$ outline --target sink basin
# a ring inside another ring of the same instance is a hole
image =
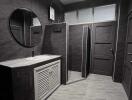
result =
[[[51,57],[47,55],[43,56],[39,55],[41,56],[29,57],[24,59],[34,61],[39,60],[43,60],[51,58]]]

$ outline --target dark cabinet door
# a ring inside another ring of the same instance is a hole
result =
[[[132,87],[131,83],[132,84],[131,80],[132,82],[132,72],[131,74],[132,70],[132,61],[131,63],[132,59],[132,13],[130,16],[129,14],[128,21],[128,26],[127,33],[126,44],[125,59],[125,63],[124,70],[128,72],[124,72],[123,77],[123,84],[127,94],[129,98],[129,100],[132,100],[132,88],[130,87]]]
[[[22,69],[18,68],[20,69],[15,68],[17,69],[13,69],[12,72],[12,78],[13,92],[14,99],[12,100],[35,100],[34,97],[35,97],[34,94],[34,81],[33,70],[31,69],[26,68],[28,69],[20,68]]]
[[[106,23],[102,23],[94,24],[93,27],[93,34],[92,39],[93,37],[93,44],[92,42],[93,48],[92,65],[93,73],[98,74],[107,75],[112,76],[113,69],[113,65],[115,48],[115,22],[104,22]]]

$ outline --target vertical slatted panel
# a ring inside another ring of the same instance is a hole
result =
[[[38,92],[39,98],[41,98],[47,94],[49,90],[49,69],[46,69],[40,72],[38,72]]]
[[[59,64],[58,63],[54,65],[51,67],[51,71],[50,75],[51,73],[50,78],[51,81],[50,82],[50,88],[51,90],[57,85],[60,83],[59,73],[60,73],[58,69],[59,69]]]

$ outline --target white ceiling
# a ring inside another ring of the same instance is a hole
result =
[[[84,0],[59,0],[65,5],[75,3],[83,1],[86,1]]]

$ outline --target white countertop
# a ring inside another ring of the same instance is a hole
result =
[[[16,67],[14,68],[19,67],[31,65],[42,62],[54,59],[62,56],[58,55],[37,55],[39,56],[25,58],[10,60],[2,62],[0,62],[0,65],[7,66],[12,68]]]

